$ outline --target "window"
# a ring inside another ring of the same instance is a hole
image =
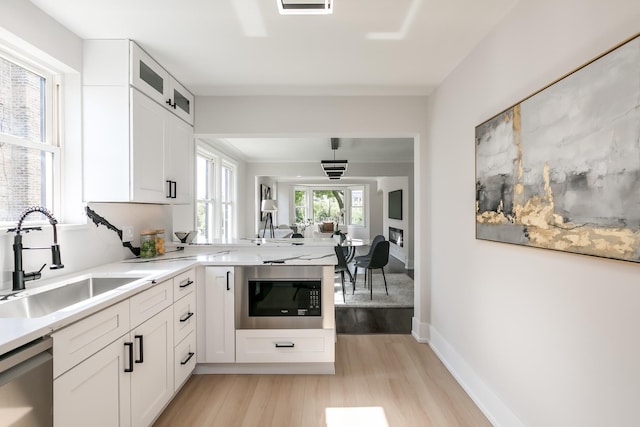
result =
[[[364,226],[364,187],[350,187],[350,207],[349,220],[351,225],[355,225]]]
[[[199,241],[211,241],[214,237],[213,231],[215,202],[214,195],[215,183],[214,179],[215,175],[215,164],[213,160],[202,153],[198,152],[196,159],[196,168],[197,180],[196,189],[196,223],[197,237]]]
[[[55,214],[58,209],[59,191],[60,149],[58,145],[56,121],[57,112],[54,94],[58,92],[58,86],[52,76],[27,64],[16,61],[3,54],[0,58],[0,225],[9,225],[17,221],[21,212],[28,207],[35,205],[44,206]]]
[[[232,228],[233,224],[233,180],[234,176],[232,166],[224,164],[222,166],[221,205],[221,213],[222,225],[221,230],[223,238],[229,240],[233,237],[233,232]]]
[[[317,223],[325,221],[332,221],[338,224],[344,224],[344,215],[345,211],[344,206],[344,191],[341,189],[319,189],[317,190],[313,190],[313,220]]]
[[[303,224],[310,218],[307,214],[308,204],[307,190],[303,189],[296,188],[294,191],[294,209],[295,223],[299,224]]]
[[[197,240],[201,242],[210,242],[216,239],[224,239],[229,240],[234,237],[236,188],[235,177],[235,165],[218,154],[205,143],[199,140],[197,149],[196,162],[196,220]]]

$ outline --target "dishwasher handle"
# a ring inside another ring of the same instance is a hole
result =
[[[53,341],[51,337],[43,337],[45,338],[38,339],[13,350],[0,358],[0,374],[9,370],[23,362],[35,356],[52,348],[53,344]]]

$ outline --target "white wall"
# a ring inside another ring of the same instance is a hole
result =
[[[638,426],[640,421],[640,337],[640,266],[630,263],[475,240],[474,143],[475,126],[640,31],[640,2],[633,0],[540,0],[520,2],[497,27],[438,88],[432,98],[429,134],[431,158],[423,158],[431,174],[432,211],[429,219],[433,235],[431,344],[492,417],[495,425],[540,427],[569,426]]]

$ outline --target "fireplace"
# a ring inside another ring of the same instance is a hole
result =
[[[389,240],[390,242],[395,244],[400,247],[403,247],[403,230],[401,229],[396,228],[392,227],[389,227]]]

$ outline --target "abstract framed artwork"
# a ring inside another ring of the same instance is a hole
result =
[[[476,127],[476,238],[635,262],[640,262],[640,36],[636,36]]]

